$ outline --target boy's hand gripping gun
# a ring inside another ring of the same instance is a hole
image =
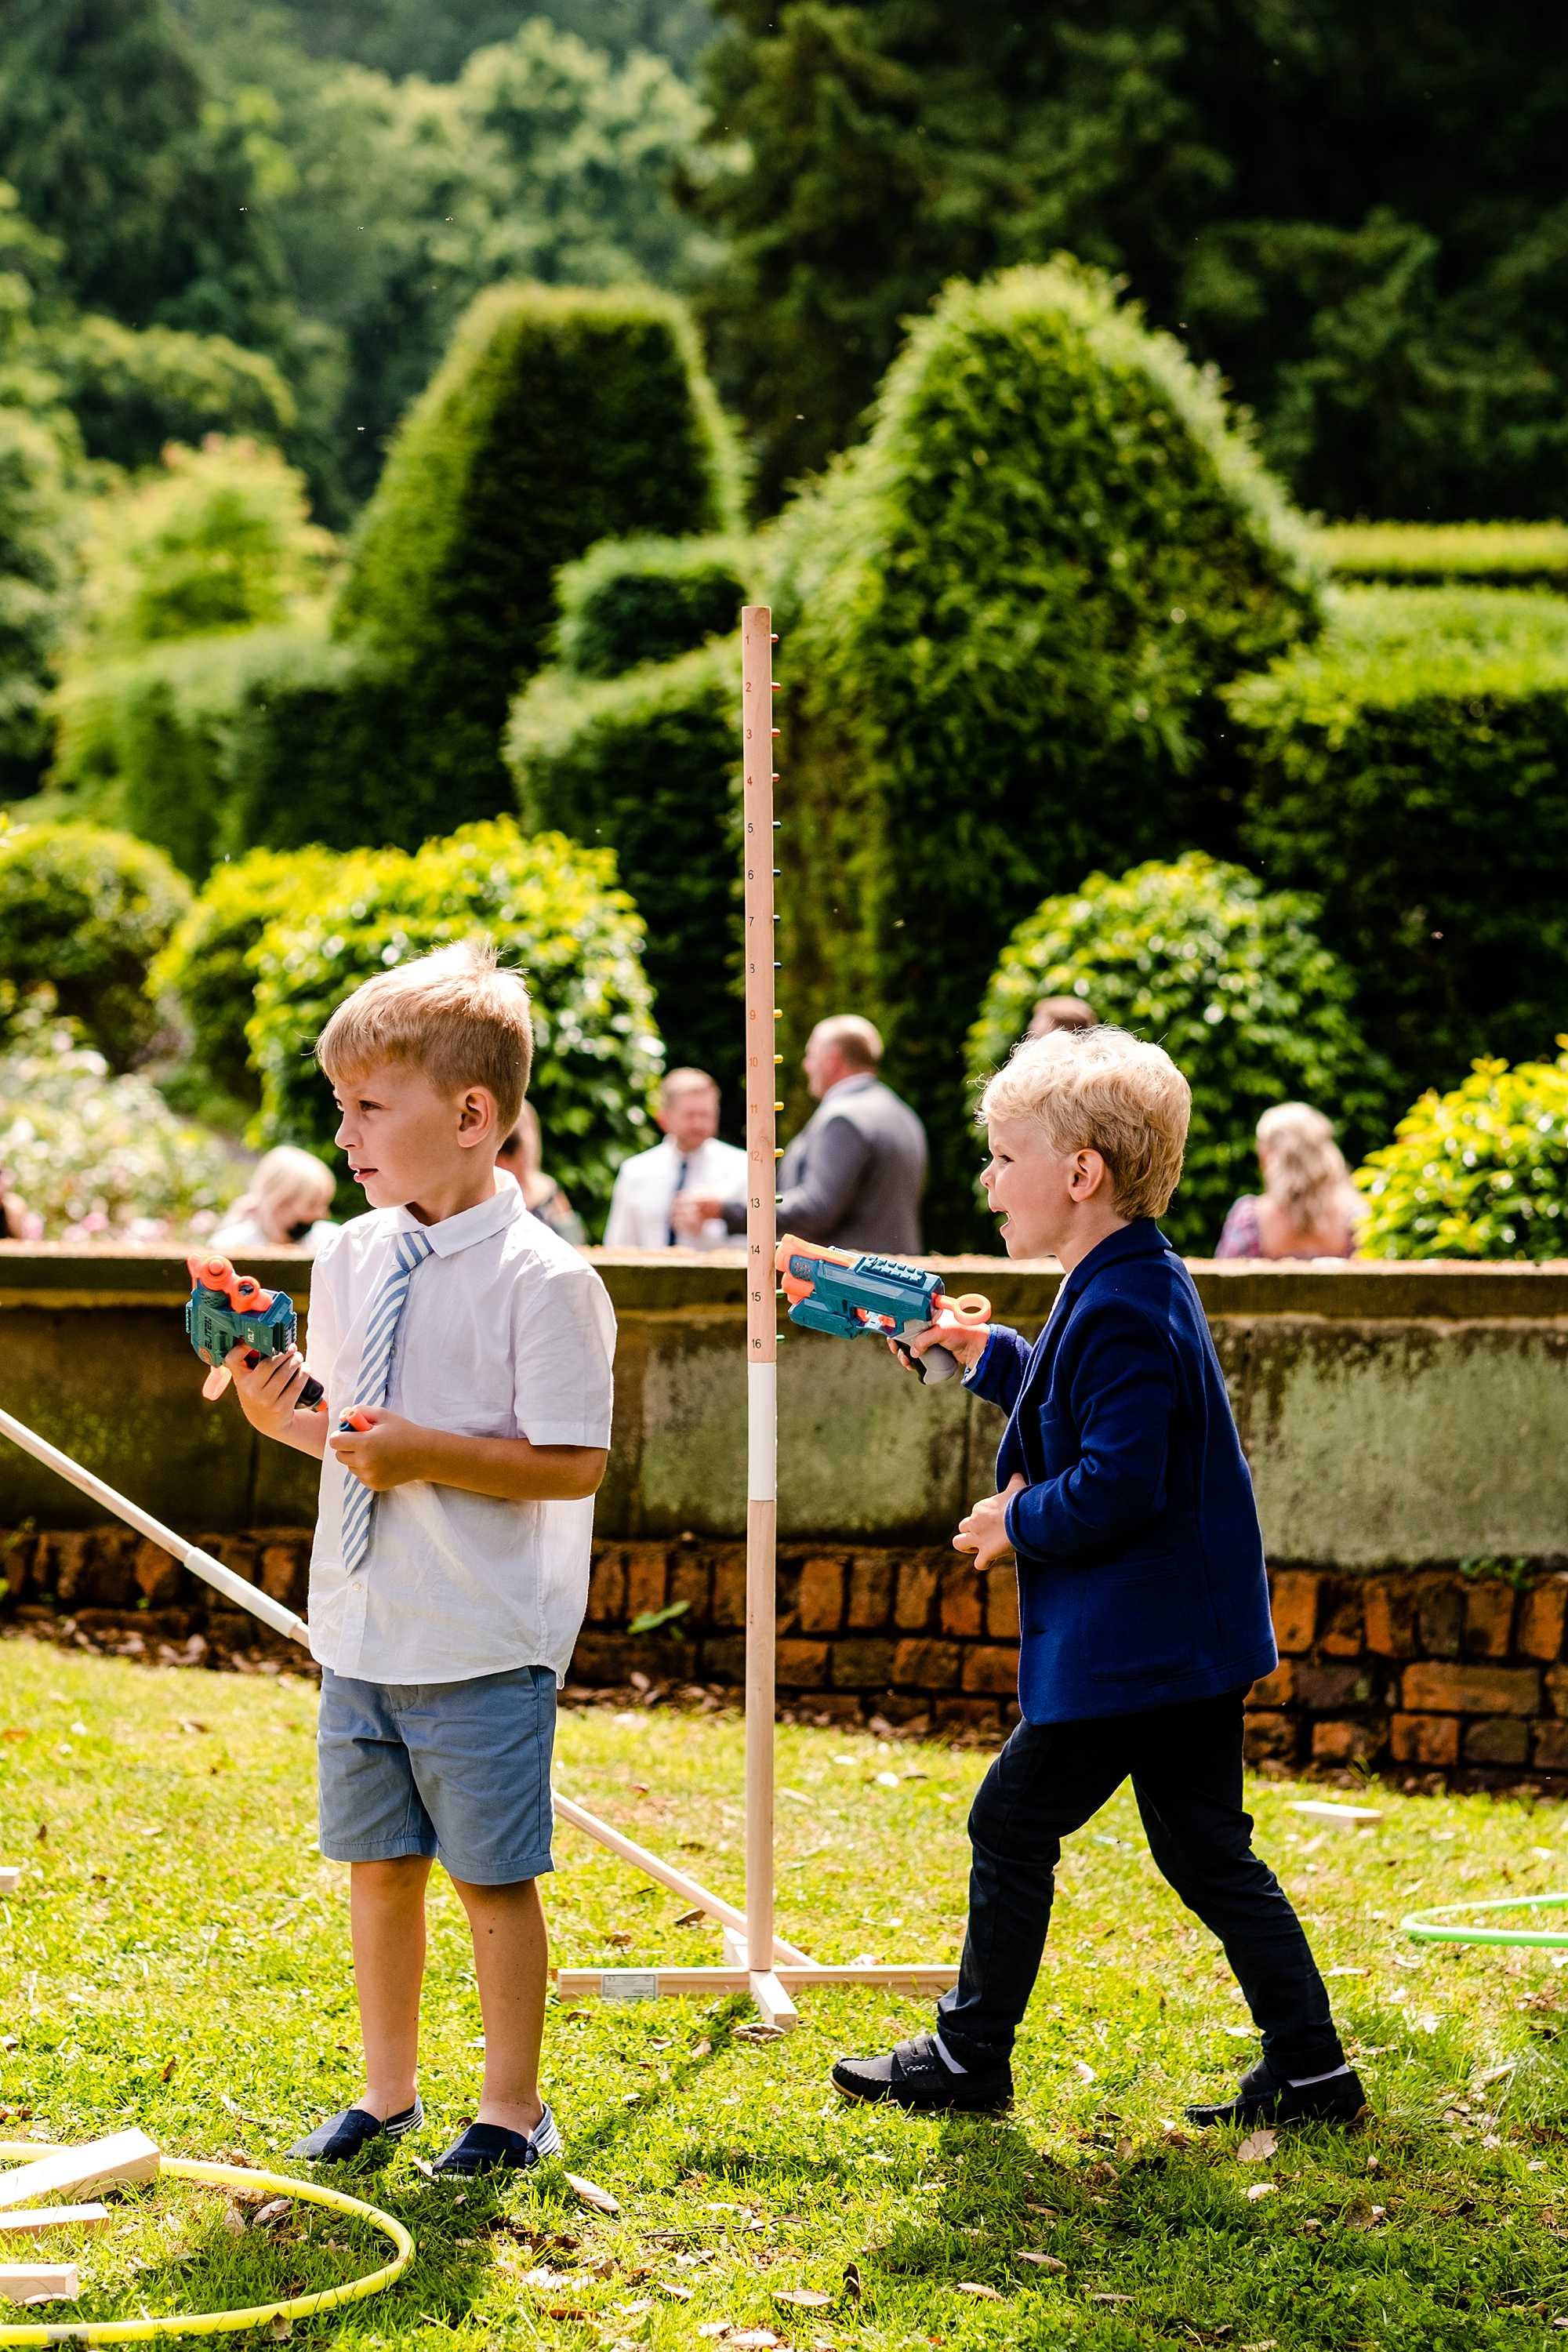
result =
[[[185,1327],[194,1349],[212,1368],[202,1391],[208,1401],[221,1396],[232,1378],[225,1365],[226,1356],[237,1345],[248,1349],[250,1363],[288,1351],[296,1342],[297,1322],[292,1302],[287,1293],[268,1291],[252,1277],[238,1276],[229,1261],[219,1255],[193,1255],[186,1260],[194,1288],[185,1308]],[[298,1410],[324,1408],[324,1392],[321,1382],[308,1376],[295,1401]]]
[[[916,1357],[906,1341],[931,1324],[971,1328],[990,1321],[990,1300],[976,1293],[947,1297],[937,1276],[903,1262],[824,1246],[785,1235],[779,1244],[775,1262],[793,1323],[838,1336],[890,1338],[904,1360],[914,1365],[923,1381],[942,1382],[960,1370],[958,1360],[946,1349],[936,1345]]]

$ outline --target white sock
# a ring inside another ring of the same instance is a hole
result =
[[[933,2037],[936,2050],[950,2071],[955,2074],[962,2075],[970,2071],[953,2057],[938,2032]]]
[[[1338,2066],[1316,2076],[1306,2078],[1287,2078],[1289,2087],[1308,2087],[1347,2075],[1352,2072],[1348,2062],[1342,2062]]]

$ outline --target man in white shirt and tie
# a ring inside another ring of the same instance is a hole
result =
[[[746,1159],[743,1151],[717,1139],[720,1101],[718,1084],[704,1071],[685,1066],[668,1072],[662,1083],[655,1116],[664,1134],[660,1144],[624,1162],[616,1176],[603,1244],[609,1248],[723,1247],[731,1240],[722,1214],[709,1219],[694,1233],[677,1235],[670,1214],[678,1194],[688,1191],[721,1201],[745,1192]]]

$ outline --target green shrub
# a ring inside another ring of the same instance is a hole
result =
[[[310,1058],[310,1047],[332,1010],[356,986],[380,970],[482,929],[528,974],[534,1009],[535,1056],[530,1091],[547,1137],[550,1166],[584,1217],[602,1217],[619,1161],[655,1139],[647,1107],[663,1059],[641,961],[642,924],[628,897],[616,886],[613,854],[578,846],[553,833],[527,839],[510,818],[470,825],[409,856],[391,850],[361,852],[343,860],[336,882],[309,909],[269,927],[256,951],[257,997],[247,1036],[261,1081],[262,1108],[253,1138],[262,1145],[294,1140],[331,1161],[336,1122],[329,1086]],[[363,1204],[345,1181],[340,1196],[352,1210]]]
[[[669,664],[590,684],[554,670],[537,677],[515,705],[506,746],[525,829],[554,827],[588,845],[614,848],[618,871],[647,929],[645,960],[659,1027],[672,1065],[696,1065],[717,1076],[733,1111],[739,1106],[742,1061],[740,993],[739,651],[734,640],[716,642]]]
[[[261,1087],[249,1058],[247,1025],[255,1009],[254,952],[269,924],[300,917],[332,887],[340,868],[338,856],[317,846],[287,853],[260,850],[216,866],[151,970],[148,986],[152,995],[175,1000],[189,1034],[187,1066],[181,1080],[195,1099],[243,1107],[243,1115],[259,1108]]]
[[[977,1086],[1005,1061],[1043,995],[1084,994],[1101,1020],[1163,1045],[1193,1087],[1193,1112],[1183,1181],[1163,1224],[1175,1245],[1192,1255],[1210,1254],[1231,1201],[1256,1187],[1255,1129],[1261,1112],[1279,1100],[1306,1099],[1329,1112],[1358,1145],[1378,1121],[1387,1074],[1372,1063],[1352,1015],[1352,981],[1315,936],[1318,904],[1303,894],[1268,891],[1253,875],[1194,852],[1171,864],[1148,863],[1120,877],[1093,874],[1076,893],[1049,898],[1014,929],[968,1041],[969,1077]]]
[[[735,522],[734,463],[686,313],[672,299],[642,289],[601,293],[505,286],[480,296],[463,318],[443,365],[400,429],[358,533],[334,625],[338,636],[361,644],[404,678],[410,757],[398,789],[416,802],[425,828],[496,813],[510,797],[499,745],[510,694],[548,655],[556,569],[600,539],[629,532],[713,532]]]
[[[1568,587],[1568,526],[1559,522],[1522,523],[1465,522],[1437,525],[1379,522],[1328,526],[1314,534],[1319,555],[1342,580],[1394,585],[1432,585],[1448,583],[1476,585]]]
[[[556,589],[560,615],[555,633],[556,656],[563,669],[581,678],[611,679],[642,665],[668,662],[719,635],[731,636],[750,592],[748,583],[755,557],[745,542],[731,538],[640,539],[602,541],[557,574]]]
[[[73,1024],[36,1011],[25,1015],[0,1054],[0,1166],[10,1171],[17,1192],[44,1221],[46,1239],[149,1238],[205,1220],[206,1231],[240,1190],[244,1176],[218,1138],[174,1115],[150,1081],[136,1076],[111,1076],[102,1056],[84,1045]]]
[[[948,289],[889,373],[870,435],[781,524],[773,564],[784,708],[781,854],[786,1001],[805,1019],[840,1009],[868,1012],[886,1033],[889,1075],[932,1123],[932,1237],[951,1243],[970,1208],[972,1150],[953,1081],[965,1027],[1008,930],[1025,910],[1107,859],[1170,853],[1226,833],[1215,778],[1199,771],[1221,683],[1279,653],[1316,622],[1314,575],[1304,532],[1228,420],[1216,387],[1091,274],[1065,264]]]
[[[1521,1063],[1511,1068],[1503,1060],[1479,1060],[1462,1084],[1447,1095],[1429,1090],[1399,1121],[1393,1142],[1373,1152],[1354,1178],[1370,1206],[1362,1251],[1379,1259],[1538,1260],[1568,1257],[1568,1037],[1559,1037],[1560,1055],[1551,1063]]]
[[[221,336],[198,335],[156,325],[135,331],[107,316],[77,317],[48,341],[47,362],[78,423],[89,455],[131,468],[151,465],[168,442],[195,443],[210,433],[254,434],[272,441],[295,424],[295,402],[275,362]]]
[[[186,884],[155,848],[127,835],[77,823],[39,823],[0,830],[0,978],[23,1000],[39,989],[51,988],[61,1014],[79,1023],[89,1040],[117,1071],[130,1066],[149,1048],[161,1023],[145,989],[147,971],[190,902]]]
[[[15,407],[0,404],[0,799],[24,795],[35,790],[47,754],[49,673],[64,618],[67,586],[67,451],[46,424]]]
[[[1242,837],[1247,856],[1275,881],[1321,892],[1324,938],[1357,974],[1359,1006],[1372,1043],[1394,1062],[1405,1100],[1425,1086],[1455,1084],[1480,1053],[1523,1060],[1542,1054],[1563,1024],[1568,959],[1568,599],[1500,590],[1367,590],[1338,592],[1323,643],[1231,689],[1227,698],[1248,780]]]

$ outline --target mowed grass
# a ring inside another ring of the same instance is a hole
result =
[[[1176,2130],[1183,2096],[1225,2084],[1250,2060],[1245,2017],[1215,1947],[1157,1880],[1125,1791],[1069,1848],[1047,1961],[1018,2058],[1018,2105],[1006,2118],[929,2123],[838,2103],[826,2077],[838,2052],[872,2050],[920,2027],[921,2006],[864,1990],[809,1995],[793,2036],[753,2042],[742,2001],[550,2005],[546,2085],[568,2139],[567,2164],[619,2200],[613,2216],[583,2205],[555,2166],[499,2189],[437,2183],[420,2170],[472,2111],[480,2030],[460,1913],[437,1873],[422,2084],[429,2122],[419,2141],[344,2184],[400,2215],[417,2237],[417,2260],[395,2290],[294,2332],[345,2345],[694,2347],[705,2342],[846,2347],[1037,2346],[1519,2347],[1568,2325],[1568,2053],[1553,1955],[1413,1947],[1396,1929],[1411,1905],[1568,1885],[1568,1823],[1558,1803],[1372,1793],[1384,1817],[1370,1832],[1326,1830],[1288,1811],[1291,1784],[1257,1784],[1258,1835],[1307,1916],[1378,2117],[1361,2136],[1284,2135],[1272,2155],[1243,2161],[1237,2136]],[[19,1894],[0,1906],[0,2131],[69,2139],[141,2124],[172,2153],[263,2165],[359,2085],[343,1877],[314,1847],[311,1690],[306,1684],[147,1669],[13,1640],[0,1643],[0,1858],[26,1866]],[[848,1732],[784,1727],[779,1735],[779,1908],[782,1931],[823,1958],[947,1958],[962,1936],[967,1800],[983,1759]],[[385,2242],[363,2225],[298,2205],[263,2223],[257,2204],[169,2182],[115,2197],[110,2230],[20,2250],[84,2263],[82,2303],[15,2319],[190,2312],[309,2292],[377,2265]],[[740,1723],[655,1711],[567,1714],[560,1736],[561,1786],[734,1897],[742,1893]],[[720,1958],[714,1933],[676,1925],[681,1905],[565,1831],[549,1897],[557,1958],[583,1964]]]

